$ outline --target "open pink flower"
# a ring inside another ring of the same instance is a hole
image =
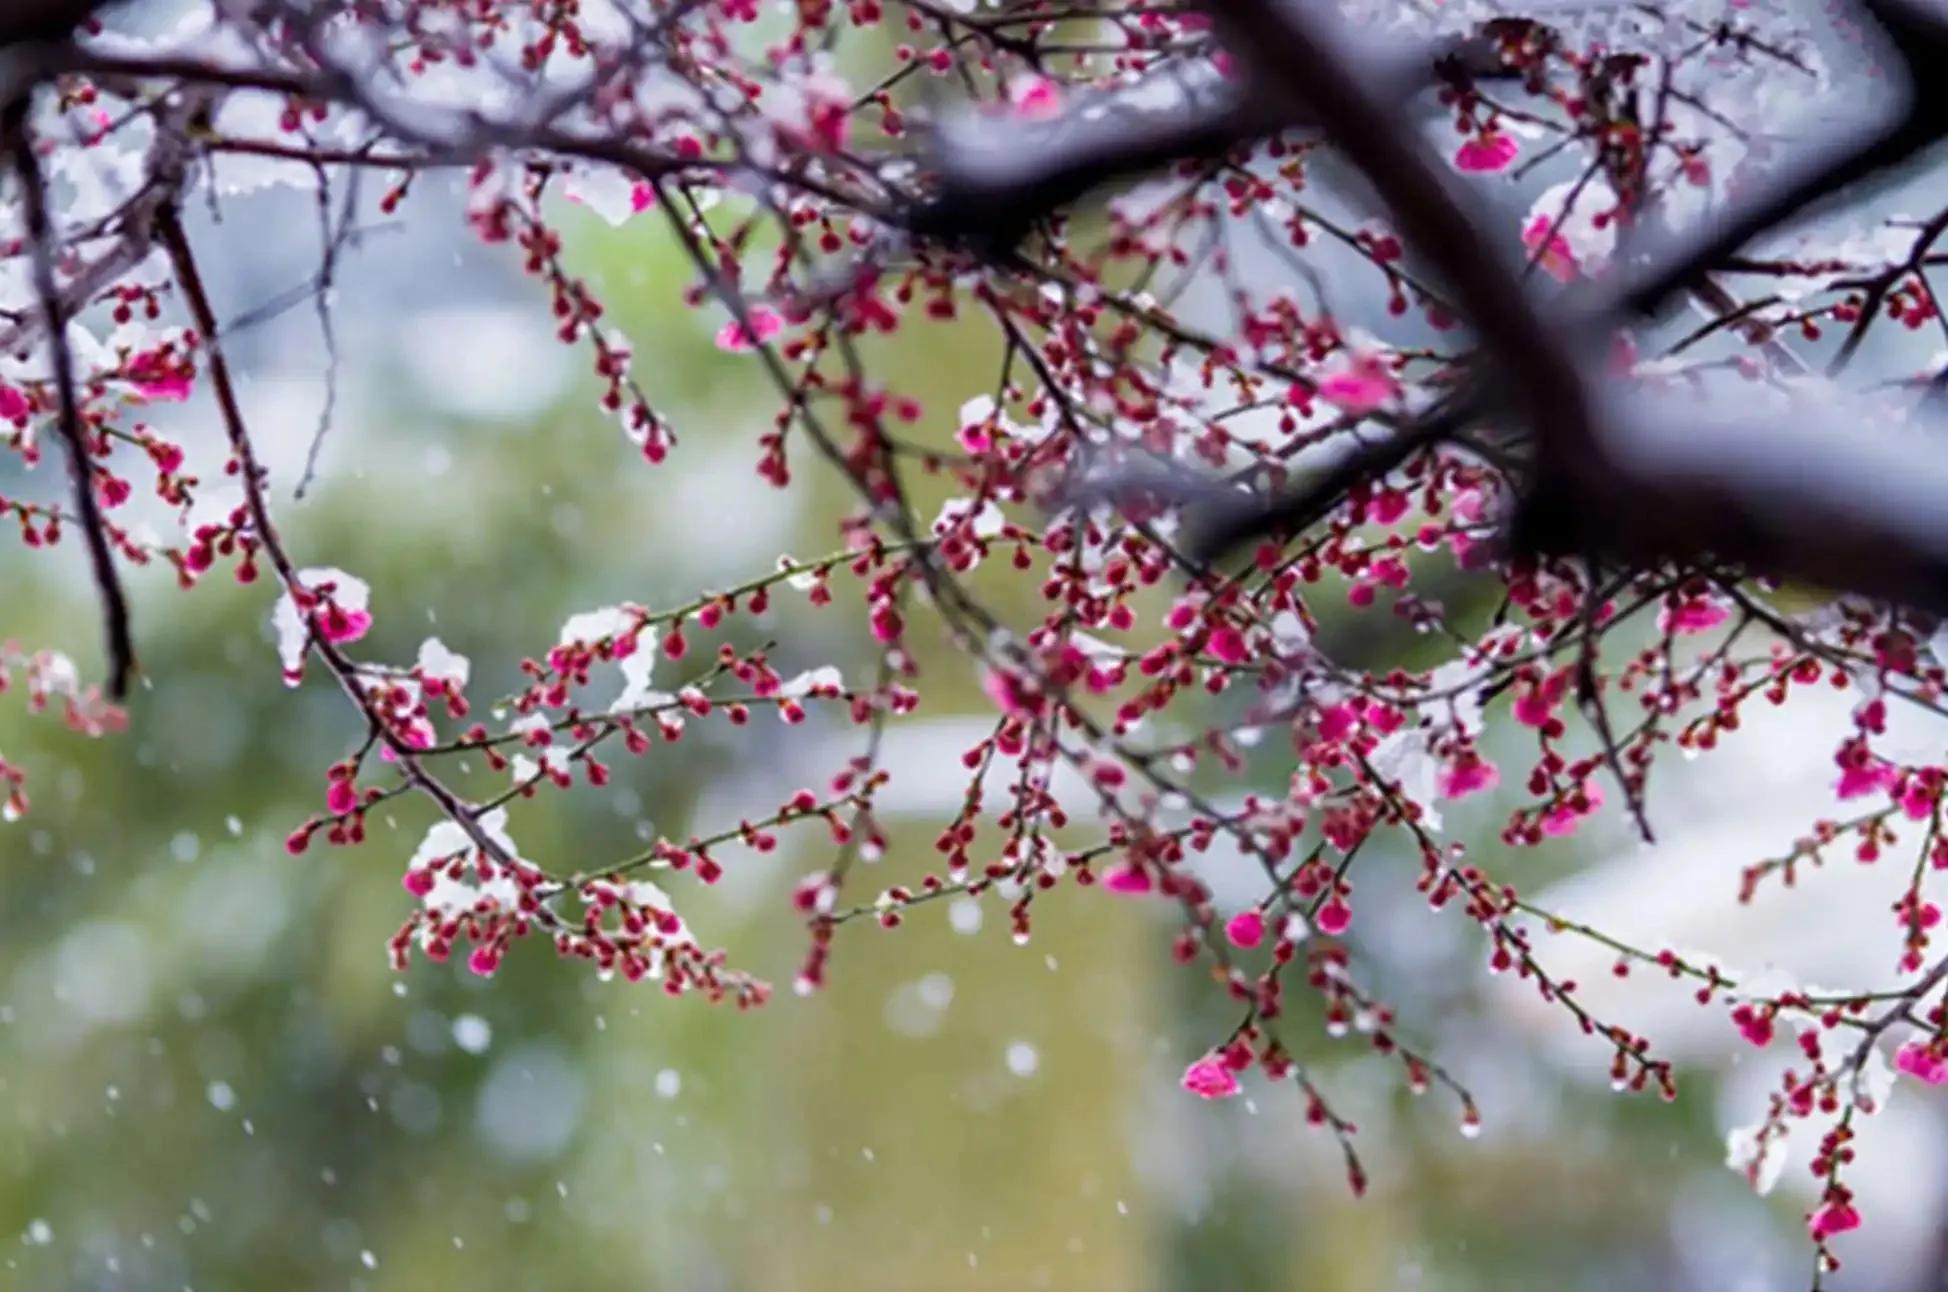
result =
[[[0,380],[0,419],[16,421],[29,417],[31,411],[31,405],[25,394],[18,388]]]
[[[335,602],[328,601],[314,613],[314,620],[322,637],[327,641],[337,644],[353,642],[363,637],[371,627],[372,619],[370,612],[361,609],[349,610],[340,606]]]
[[[1848,1200],[1835,1199],[1825,1203],[1808,1218],[1808,1226],[1811,1236],[1817,1241],[1823,1241],[1833,1235],[1858,1228],[1861,1223],[1861,1216]]]
[[[1234,666],[1243,664],[1249,656],[1249,651],[1243,636],[1236,628],[1223,624],[1212,633],[1208,643],[1210,653],[1225,664]]]
[[[134,388],[139,395],[151,402],[186,402],[191,396],[191,382],[186,376],[176,375],[159,380],[135,383]]]
[[[1776,1034],[1775,1013],[1768,1008],[1756,1008],[1748,1003],[1740,1003],[1730,1013],[1731,1020],[1744,1039],[1755,1047],[1764,1048],[1770,1044]]]
[[[1254,909],[1242,912],[1232,918],[1226,925],[1226,935],[1235,946],[1245,949],[1251,949],[1260,945],[1264,936],[1265,928],[1263,915]]]
[[[1398,397],[1401,392],[1400,384],[1386,364],[1374,355],[1360,355],[1344,370],[1327,376],[1317,383],[1318,396],[1346,412],[1362,413],[1381,407]]]
[[[1061,97],[1059,87],[1049,78],[1029,75],[1016,81],[1010,93],[1010,101],[1015,116],[1028,120],[1047,120],[1059,115],[1061,111]]]
[[[1321,709],[1318,719],[1318,730],[1320,738],[1327,741],[1341,741],[1357,727],[1360,719],[1359,713],[1349,704],[1338,704]]]
[[[1835,760],[1842,772],[1834,791],[1839,799],[1851,799],[1887,790],[1899,781],[1899,773],[1895,767],[1877,759],[1863,740],[1855,739],[1843,744]]]
[[[1569,679],[1569,671],[1563,670],[1545,679],[1541,684],[1519,694],[1513,703],[1512,712],[1517,721],[1529,727],[1540,728],[1548,723],[1566,695]]]
[[[1894,1069],[1928,1085],[1937,1086],[1948,1084],[1948,1060],[1939,1053],[1934,1045],[1911,1039],[1897,1049],[1893,1063]]]
[[[716,335],[716,346],[727,352],[744,352],[753,350],[782,331],[783,319],[774,309],[761,305],[750,307],[748,314],[751,327],[748,332],[743,323],[734,320],[724,325]]]
[[[1240,1085],[1234,1072],[1219,1056],[1209,1055],[1190,1065],[1181,1078],[1182,1088],[1204,1099],[1216,1099],[1232,1097],[1239,1093]]]
[[[1708,631],[1729,619],[1730,609],[1723,603],[1705,595],[1685,599],[1675,606],[1664,606],[1659,617],[1660,631],[1676,635],[1694,634]]]
[[[1519,153],[1519,146],[1513,137],[1496,130],[1490,130],[1479,136],[1468,140],[1461,144],[1454,157],[1454,163],[1461,171],[1477,173],[1496,172],[1507,167]]]
[[[1579,274],[1579,267],[1570,245],[1559,232],[1550,232],[1556,222],[1547,214],[1539,214],[1523,229],[1521,241],[1542,269],[1561,282],[1572,282]]]
[[[1148,894],[1154,890],[1154,881],[1147,871],[1140,866],[1122,865],[1109,870],[1103,877],[1103,885],[1109,891],[1124,895],[1136,896]]]
[[[984,669],[981,682],[982,690],[1003,713],[1011,717],[1030,716],[1041,709],[1040,698],[1018,675],[999,669]]]
[[[1566,795],[1563,801],[1547,811],[1540,821],[1541,832],[1548,837],[1562,837],[1575,833],[1584,819],[1592,815],[1604,802],[1604,794],[1599,782],[1593,778],[1585,780],[1581,788],[1584,806],[1577,806],[1575,794]]]
[[[1500,784],[1498,766],[1470,751],[1451,765],[1443,767],[1438,777],[1438,790],[1443,798],[1456,799],[1475,793],[1491,790]]]
[[[191,392],[191,374],[183,362],[158,349],[135,354],[128,362],[127,372],[131,384],[138,395],[151,402],[183,402],[189,399]]]

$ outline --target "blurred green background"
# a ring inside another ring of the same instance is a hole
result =
[[[0,1287],[17,1288],[1246,1289],[1765,1288],[1805,1282],[1796,1200],[1754,1200],[1724,1167],[1711,1064],[1686,1073],[1687,1099],[1674,1107],[1609,1094],[1600,1046],[1550,1051],[1481,991],[1480,947],[1461,921],[1418,911],[1402,854],[1364,857],[1362,931],[1407,1035],[1436,1050],[1477,1089],[1489,1132],[1464,1141],[1451,1103],[1405,1096],[1394,1068],[1296,1016],[1287,1031],[1362,1133],[1372,1190],[1351,1200],[1331,1140],[1305,1126],[1299,1094],[1251,1080],[1244,1099],[1207,1105],[1176,1090],[1177,1074],[1234,1020],[1203,973],[1173,966],[1161,910],[1070,888],[1042,903],[1033,942],[1015,947],[998,906],[971,936],[972,912],[931,906],[890,934],[862,924],[842,933],[826,992],[791,994],[805,935],[787,900],[791,875],[825,864],[815,838],[711,892],[676,891],[691,926],[781,988],[771,1006],[747,1016],[593,976],[525,943],[489,983],[454,965],[387,969],[382,944],[410,908],[397,875],[432,817],[412,799],[388,806],[364,847],[284,855],[284,834],[323,802],[324,768],[362,734],[330,686],[283,687],[266,630],[271,594],[217,577],[188,597],[152,571],[135,575],[144,685],[127,734],[90,742],[0,696],[0,752],[28,767],[34,810],[0,834]],[[714,349],[715,316],[680,307],[687,272],[654,218],[615,230],[571,210],[572,251],[635,342],[640,376],[684,436],[673,462],[652,470],[595,411],[585,355],[521,331],[545,306],[503,259],[451,232],[376,239],[336,298],[347,335],[344,411],[314,497],[293,507],[287,492],[316,414],[320,358],[302,308],[235,340],[296,552],[370,580],[376,624],[366,654],[404,661],[430,632],[474,659],[476,698],[503,694],[570,613],[626,599],[653,605],[830,548],[844,491],[799,454],[807,501],[771,494],[750,470],[774,406],[749,361]],[[710,794],[733,800],[753,769],[815,784],[841,728],[817,721],[779,735],[695,726],[681,749],[618,762],[611,786],[516,805],[511,829],[526,854],[567,868],[631,851],[645,825],[681,838]],[[96,624],[76,549],[30,554],[0,543],[0,638],[69,649],[97,677]],[[976,328],[911,326],[873,361],[929,406],[920,434],[944,443],[961,401],[993,385],[994,347]],[[872,666],[858,616],[781,599],[771,627],[785,671],[835,660],[856,674]],[[201,230],[232,316],[307,273],[303,249],[252,248],[234,222]],[[972,674],[922,628],[927,723],[982,711]],[[888,858],[853,877],[858,898],[930,868],[935,821],[898,817]],[[306,228],[307,195],[272,196],[259,229]],[[1580,858],[1560,850],[1504,862],[1527,885]],[[1492,840],[1495,812],[1453,813],[1456,836]],[[208,410],[196,403],[169,426],[207,448]],[[0,491],[38,498],[60,483],[0,474]],[[1268,789],[1283,779],[1272,748],[1253,774]],[[900,770],[953,783],[959,765]]]

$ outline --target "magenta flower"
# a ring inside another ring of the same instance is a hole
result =
[[[1047,120],[1059,115],[1061,111],[1061,92],[1054,82],[1044,77],[1032,76],[1017,81],[1010,95],[1012,109],[1016,116],[1028,120]]]
[[[1244,663],[1250,654],[1243,635],[1235,628],[1225,624],[1216,629],[1211,635],[1208,645],[1210,653],[1225,664],[1236,666]]]
[[[1254,909],[1235,915],[1226,925],[1226,935],[1235,946],[1245,949],[1255,948],[1261,944],[1265,931],[1264,919],[1260,912]]]
[[[1495,172],[1505,169],[1519,153],[1519,147],[1515,139],[1499,131],[1490,130],[1479,136],[1468,140],[1461,144],[1454,157],[1454,163],[1461,171],[1477,173]]]
[[[1812,1237],[1821,1242],[1833,1235],[1858,1228],[1862,1221],[1857,1210],[1846,1200],[1835,1199],[1827,1202],[1809,1217],[1808,1227]]]
[[[356,641],[365,635],[371,626],[372,618],[369,612],[364,610],[347,610],[332,602],[328,602],[314,617],[321,635],[327,641],[338,644]]]
[[[1482,758],[1477,754],[1469,752],[1452,765],[1444,767],[1439,774],[1437,788],[1443,798],[1456,799],[1495,788],[1500,782],[1499,770],[1495,764]]]
[[[1579,274],[1579,266],[1571,247],[1559,232],[1551,232],[1554,222],[1548,215],[1538,215],[1522,230],[1522,242],[1544,271],[1561,282],[1572,282]]]
[[[1935,1045],[1911,1039],[1897,1049],[1893,1063],[1895,1070],[1931,1086],[1948,1085],[1948,1059],[1938,1053]]]
[[[1659,614],[1659,630],[1676,635],[1704,633],[1724,622],[1730,615],[1729,607],[1713,599],[1703,596],[1687,598],[1675,606],[1667,606]]]
[[[1349,368],[1325,377],[1317,383],[1318,396],[1345,412],[1358,413],[1371,411],[1392,401],[1402,392],[1399,382],[1382,360],[1370,355],[1363,355],[1354,359]]]
[[[750,325],[749,332],[743,323],[734,320],[724,325],[716,335],[716,346],[727,352],[745,352],[753,350],[779,333],[783,325],[782,316],[768,306],[752,306],[747,312]]]
[[[1184,1089],[1204,1099],[1216,1099],[1232,1097],[1239,1093],[1240,1085],[1233,1070],[1217,1056],[1209,1055],[1189,1065],[1180,1082]]]

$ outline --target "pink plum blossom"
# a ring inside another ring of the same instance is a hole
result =
[[[1948,1085],[1948,1057],[1944,1057],[1937,1044],[1911,1040],[1897,1048],[1893,1063],[1895,1070],[1931,1086]]]
[[[1541,269],[1563,283],[1571,282],[1579,276],[1578,262],[1567,240],[1558,232],[1552,232],[1555,222],[1548,214],[1538,214],[1523,228],[1522,242]]]
[[[1438,789],[1443,798],[1458,799],[1476,793],[1491,790],[1500,784],[1500,774],[1497,765],[1470,751],[1452,764],[1444,767],[1439,774]]]
[[[1317,383],[1317,392],[1320,398],[1348,413],[1361,413],[1371,411],[1391,402],[1401,394],[1400,383],[1386,364],[1376,356],[1362,355],[1355,358],[1347,368],[1323,378]]]
[[[735,320],[725,324],[716,335],[716,346],[727,352],[748,352],[773,338],[782,330],[783,317],[770,307],[756,304],[747,311],[750,327],[749,332],[743,323]]]
[[[1484,173],[1504,170],[1519,153],[1519,146],[1513,137],[1500,131],[1491,130],[1461,144],[1454,157],[1456,167],[1465,172]]]
[[[1182,1088],[1202,1098],[1212,1100],[1236,1096],[1240,1091],[1240,1084],[1235,1073],[1219,1056],[1209,1055],[1191,1064],[1181,1078]]]
[[[1578,807],[1576,793],[1566,793],[1561,801],[1544,813],[1539,824],[1542,834],[1551,837],[1563,837],[1575,833],[1584,819],[1592,815],[1604,802],[1604,793],[1600,783],[1595,778],[1588,778],[1581,785],[1581,796],[1585,804]]]
[[[1060,88],[1050,79],[1040,76],[1028,76],[1017,79],[1010,92],[1010,104],[1015,115],[1026,120],[1047,120],[1060,115],[1062,108]]]
[[[1226,925],[1226,935],[1233,945],[1245,949],[1255,948],[1262,942],[1265,931],[1264,917],[1256,908],[1236,914]]]
[[[1696,634],[1705,632],[1725,622],[1730,617],[1730,608],[1721,601],[1705,596],[1684,598],[1674,606],[1668,605],[1661,610],[1658,623],[1661,631],[1676,635]]]
[[[1814,1239],[1821,1242],[1834,1235],[1856,1229],[1862,1224],[1858,1210],[1848,1200],[1835,1199],[1825,1203],[1808,1218],[1809,1232]]]

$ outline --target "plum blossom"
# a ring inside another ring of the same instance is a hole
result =
[[[1858,1228],[1862,1224],[1860,1214],[1848,1199],[1834,1198],[1825,1203],[1808,1217],[1808,1228],[1811,1235],[1816,1241],[1823,1242],[1829,1237]]]
[[[351,783],[350,778],[334,778],[329,784],[326,801],[328,811],[334,815],[344,815],[354,810],[358,798],[355,786]]]
[[[1842,772],[1835,786],[1836,796],[1843,800],[1861,797],[1890,789],[1899,781],[1899,772],[1896,767],[1876,757],[1867,746],[1865,740],[1855,739],[1846,742],[1834,758]]]
[[[1519,145],[1511,135],[1499,131],[1492,130],[1461,143],[1454,157],[1454,165],[1463,172],[1484,173],[1501,171],[1511,163],[1519,152]]]
[[[981,684],[983,692],[1001,712],[1011,717],[1031,716],[1041,710],[1041,697],[1027,680],[1010,671],[988,667],[982,671]]]
[[[1522,229],[1522,242],[1537,264],[1546,272],[1561,282],[1572,282],[1578,275],[1578,266],[1575,256],[1566,239],[1553,230],[1553,222],[1548,215],[1537,214]]]
[[[1209,1055],[1191,1064],[1181,1078],[1182,1088],[1204,1099],[1211,1100],[1232,1097],[1240,1092],[1240,1084],[1234,1071],[1220,1056]]]
[[[746,311],[750,326],[748,331],[744,323],[734,320],[724,325],[715,337],[717,347],[725,352],[738,353],[752,351],[779,334],[783,326],[783,318],[778,312],[765,305],[753,305]]]
[[[1148,871],[1140,866],[1132,865],[1123,865],[1112,868],[1104,874],[1102,881],[1104,888],[1111,892],[1129,896],[1141,896],[1154,891],[1155,883]]]
[[[1538,826],[1546,837],[1562,837],[1575,833],[1585,819],[1593,814],[1606,800],[1600,781],[1592,777],[1585,780],[1580,788],[1582,803],[1578,803],[1578,794],[1572,791],[1564,794],[1561,801],[1543,813]]]
[[[1245,949],[1251,949],[1260,945],[1266,932],[1263,914],[1254,908],[1235,915],[1226,925],[1226,935],[1233,945]]]
[[[1943,1056],[1939,1043],[1909,1040],[1897,1049],[1893,1063],[1894,1070],[1931,1086],[1948,1085],[1948,1057]]]
[[[1314,917],[1314,922],[1319,930],[1326,935],[1335,937],[1343,935],[1350,926],[1352,915],[1351,907],[1340,897],[1335,896],[1317,911]]]
[[[1696,596],[1682,599],[1674,605],[1666,605],[1660,612],[1658,622],[1660,631],[1675,635],[1697,634],[1709,631],[1726,621],[1730,615],[1730,608],[1720,600],[1707,596]]]
[[[152,402],[183,402],[189,399],[191,392],[190,373],[184,360],[179,356],[168,354],[159,348],[136,353],[127,362],[126,369],[131,387],[142,399]]]
[[[1614,191],[1601,179],[1565,181],[1546,190],[1535,202],[1521,228],[1522,243],[1540,268],[1559,281],[1568,282],[1595,271],[1614,250],[1616,239],[1615,211],[1618,205]]]
[[[1770,1007],[1756,1007],[1749,1003],[1742,1002],[1732,1009],[1730,1018],[1744,1039],[1755,1047],[1764,1048],[1770,1044],[1776,1034],[1776,1013]]]
[[[1212,632],[1208,644],[1210,654],[1225,664],[1233,666],[1243,665],[1249,657],[1249,648],[1242,633],[1235,627],[1227,624],[1220,626]]]
[[[1384,360],[1372,354],[1361,354],[1353,358],[1345,368],[1322,378],[1317,384],[1317,392],[1320,398],[1348,413],[1363,413],[1379,408],[1397,399],[1403,391],[1400,383]]]
[[[1439,777],[1439,792],[1443,798],[1456,799],[1493,789],[1500,784],[1500,774],[1497,765],[1470,751],[1453,763],[1442,768]]]
[[[1053,81],[1041,76],[1025,76],[1016,80],[1010,90],[1010,104],[1014,114],[1020,118],[1033,121],[1047,120],[1060,115],[1062,108],[1061,90]]]
[[[303,659],[313,627],[324,640],[338,645],[358,640],[369,630],[372,620],[368,609],[369,587],[363,580],[333,567],[315,567],[298,571],[298,582],[308,593],[319,598],[319,604],[303,615],[288,590],[274,607],[272,621],[287,684],[296,685],[302,673]]]

